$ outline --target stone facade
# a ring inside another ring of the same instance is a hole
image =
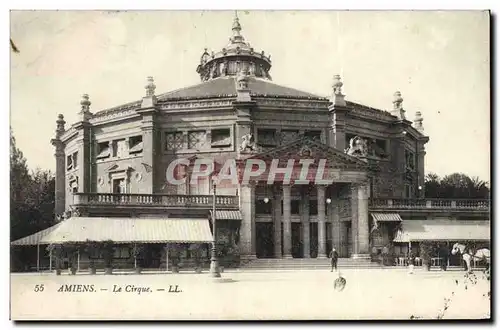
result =
[[[140,194],[144,200],[153,196],[175,195],[206,196],[212,194],[211,180],[177,186],[166,183],[165,174],[170,163],[179,158],[209,158],[220,164],[229,159],[247,159],[257,154],[286,161],[292,153],[297,154],[305,144],[309,146],[316,157],[325,157],[334,179],[330,185],[269,184],[259,181],[246,185],[216,187],[219,195],[237,196],[242,219],[239,228],[239,247],[242,255],[251,260],[262,253],[279,258],[326,256],[334,245],[343,257],[366,257],[370,251],[368,198],[423,197],[425,145],[429,139],[423,133],[422,117],[420,111],[414,128],[404,115],[403,102],[400,92],[390,111],[372,108],[345,100],[340,76],[334,76],[331,98],[326,98],[273,84],[269,73],[271,66],[270,56],[254,50],[242,37],[240,24],[236,17],[230,42],[222,51],[211,54],[204,50],[198,69],[202,83],[172,92],[157,95],[153,78],[148,76],[144,99],[110,109],[92,113],[88,94],[83,96],[80,121],[67,128],[62,115],[58,117],[56,134],[52,142],[55,148],[56,166],[56,212],[60,213],[76,205],[75,196],[87,194],[88,207],[81,209],[84,214],[98,215],[117,212],[125,216],[138,216],[149,213],[166,214],[173,211],[158,204],[154,211],[139,205],[103,211],[90,201],[102,201],[122,195]],[[272,206],[268,215],[255,207],[267,198]],[[176,210],[180,214],[195,212],[204,216],[209,209],[209,204],[204,210]],[[259,233],[270,229],[271,242],[263,243]]]

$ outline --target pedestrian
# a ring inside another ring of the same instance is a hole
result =
[[[332,248],[332,252],[331,250],[329,257],[331,260],[331,271],[332,273],[334,269],[337,270],[338,254],[335,248]]]
[[[415,261],[415,256],[411,252],[409,256],[408,259],[408,272],[409,274],[413,274]]]

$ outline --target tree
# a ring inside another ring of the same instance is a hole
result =
[[[11,129],[10,134],[10,203],[11,239],[14,240],[34,233],[47,228],[55,224],[54,210],[55,188],[55,179],[51,172],[45,170],[37,169],[30,174],[28,169],[27,162],[22,153],[16,146],[16,142]]]
[[[481,199],[486,199],[490,198],[490,190],[488,186],[488,182],[481,180],[477,177],[470,177],[462,173],[454,173],[443,177],[442,179],[434,173],[430,173],[426,176],[425,187],[426,197],[431,198],[458,198]]]

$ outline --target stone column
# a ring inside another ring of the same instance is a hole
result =
[[[350,185],[351,216],[351,234],[352,240],[351,238],[352,250],[352,258],[359,253],[358,234],[358,189],[356,184],[352,183]]]
[[[283,258],[292,258],[292,237],[291,214],[291,185],[283,185],[283,249]]]
[[[84,192],[87,193],[91,191],[91,182],[90,171],[92,159],[90,151],[90,146],[91,134],[90,130],[91,126],[88,122],[81,122],[76,126],[79,131],[78,136],[77,147],[77,161],[73,166],[77,166],[76,175],[78,178],[78,192],[80,193]]]
[[[273,208],[274,222],[274,254],[275,258],[282,258],[282,242],[281,237],[282,227],[281,229],[282,224],[281,203],[281,193],[279,189],[275,189],[274,192]]]
[[[255,184],[246,184],[241,187],[240,206],[242,214],[242,220],[240,230],[240,244],[241,258],[245,260],[250,260],[256,258],[255,229]]]
[[[369,249],[369,216],[368,207],[369,189],[369,184],[364,183],[357,186],[358,196],[358,224],[357,228],[358,240],[358,254],[363,257],[369,257],[370,250]]]
[[[309,209],[309,205],[310,201],[308,192],[306,187],[302,193],[302,212],[301,216],[302,224],[303,246],[303,258],[310,258],[310,228]]]
[[[334,248],[338,251],[338,252],[340,256],[341,242],[341,227],[339,211],[339,202],[338,197],[336,198],[332,198],[332,202],[329,206],[330,210],[330,219],[332,224],[331,229],[332,227],[332,244]]]
[[[419,198],[424,198],[425,196],[425,157],[426,153],[424,143],[419,141],[418,145],[417,154],[417,167],[418,175],[417,186],[415,187],[416,191],[416,197]],[[419,185],[422,189],[420,190],[418,189]]]
[[[317,192],[318,214],[318,258],[326,258],[326,227],[325,222],[326,218],[325,209],[325,191],[326,187],[322,185],[317,185]]]

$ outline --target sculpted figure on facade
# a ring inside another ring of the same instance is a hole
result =
[[[344,151],[349,155],[359,157],[366,157],[367,155],[367,142],[363,139],[358,136],[354,136],[356,137],[351,138],[349,143],[349,147]]]
[[[240,152],[254,152],[256,151],[256,147],[253,135],[252,133],[248,133],[242,137],[242,142],[240,146]]]

